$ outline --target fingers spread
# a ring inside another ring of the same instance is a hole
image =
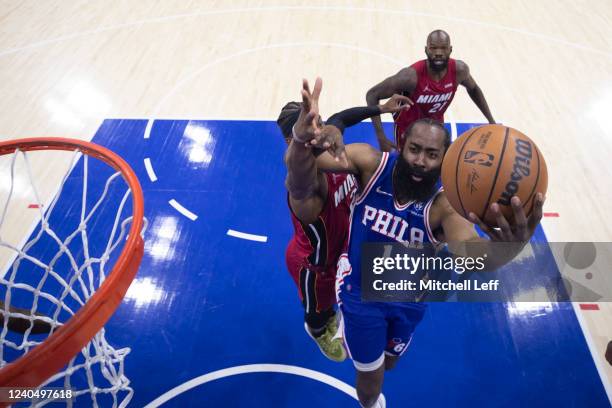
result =
[[[499,236],[498,232],[483,222],[475,213],[471,212],[468,215],[468,219],[473,223],[475,224],[486,234],[493,240],[499,240]]]
[[[317,77],[315,83],[314,89],[312,95],[313,99],[314,98],[317,102],[321,93],[322,87],[322,79],[319,77]]]
[[[304,90],[309,94],[311,93],[309,88],[309,84],[307,79],[303,79],[303,90]]]
[[[403,95],[396,94],[392,96],[396,101],[398,103],[408,104],[411,105],[413,104],[412,100],[408,97]]]
[[[490,205],[490,209],[493,213],[495,217],[497,225],[501,230],[501,235],[504,241],[511,241],[512,235],[511,227],[501,211],[498,203],[494,203]]]
[[[303,105],[302,103],[302,110],[306,112],[310,111],[311,110],[311,106],[310,95],[307,90],[302,90],[301,93]]]
[[[534,207],[531,214],[529,218],[529,228],[535,228],[542,218],[543,214],[543,207],[545,200],[545,196],[541,193],[537,193],[535,199]]]
[[[514,196],[511,200],[511,205],[513,210],[514,216],[514,226],[517,233],[522,237],[526,231],[527,225],[527,219],[521,202],[518,196]]]

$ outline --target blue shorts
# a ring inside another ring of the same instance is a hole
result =
[[[341,302],[340,308],[344,327],[344,338],[347,350],[357,370],[362,371],[372,371],[377,369],[384,363],[385,355],[400,356],[404,354],[411,341],[413,333],[416,327],[423,318],[426,308],[424,304],[406,304],[373,302],[363,302],[356,296],[343,291],[339,294]]]

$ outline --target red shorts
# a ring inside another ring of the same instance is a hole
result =
[[[301,252],[295,248],[292,241],[287,249],[286,254],[286,262],[288,270],[298,288],[298,293],[307,314],[317,312],[328,310],[336,304],[335,280],[336,272],[336,266],[332,265],[326,268],[322,267],[313,267],[307,264]]]

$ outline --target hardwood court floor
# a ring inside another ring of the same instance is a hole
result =
[[[608,1],[448,1],[426,2],[388,1],[285,1],[274,3],[258,1],[208,1],[204,2],[152,1],[127,2],[3,1],[0,10],[0,78],[2,82],[0,140],[37,136],[68,136],[90,141],[105,119],[173,119],[274,120],[285,101],[298,99],[301,78],[324,78],[321,111],[325,117],[342,108],[364,104],[367,88],[422,57],[426,33],[439,28],[451,33],[453,57],[467,61],[497,120],[519,129],[536,141],[548,162],[549,188],[545,210],[553,214],[541,222],[549,242],[591,241],[612,242],[612,223],[607,221],[612,209],[612,191],[608,187],[612,178],[612,132],[609,117],[612,106],[612,7]],[[574,309],[605,385],[610,389],[612,370],[601,358],[607,342],[612,336],[610,305],[600,302],[598,311]],[[11,215],[2,229],[3,238],[19,243],[30,230],[35,214],[24,210],[32,199],[26,187],[11,206]],[[51,155],[32,164],[45,202],[56,189],[66,160],[59,155]],[[484,119],[462,89],[447,112],[446,121],[477,123]],[[230,169],[241,165],[237,156],[216,158]],[[585,286],[590,282],[579,272],[576,279]],[[219,144],[237,135],[224,132]],[[610,271],[606,263],[598,262],[599,271]],[[289,222],[283,212],[277,222]],[[2,183],[2,195],[6,194],[7,183]],[[7,165],[2,161],[3,181]],[[276,137],[273,125],[269,137]]]

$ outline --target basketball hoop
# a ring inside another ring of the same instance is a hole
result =
[[[137,272],[145,248],[141,234],[145,225],[143,195],[138,179],[128,164],[114,152],[93,143],[65,138],[30,138],[0,142],[0,156],[12,155],[11,168],[11,186],[4,208],[0,207],[0,232],[14,191],[13,171],[17,157],[23,157],[34,194],[38,202],[40,233],[22,247],[9,244],[0,237],[0,246],[11,251],[15,254],[5,275],[0,275],[0,286],[6,293],[1,299],[5,306],[0,308],[4,323],[1,332],[0,387],[38,387],[49,383],[50,377],[63,379],[62,384],[70,384],[69,376],[78,369],[100,363],[104,376],[111,382],[110,391],[97,389],[92,392],[112,393],[115,405],[126,406],[133,393],[123,374],[123,358],[130,349],[115,350],[106,343],[103,327],[120,304]],[[26,152],[43,151],[74,151],[71,165],[64,177],[58,193],[47,208],[43,208],[32,175]],[[65,240],[60,240],[49,225],[51,213],[73,168],[80,160],[83,164],[83,199],[79,227]],[[88,225],[110,188],[115,188],[122,178],[127,186],[103,253],[97,258],[89,254]],[[103,193],[91,211],[87,207],[87,184],[89,160],[92,156],[114,169],[114,174],[107,179]],[[43,233],[50,235],[49,241],[55,241],[60,249],[51,260],[37,259],[27,253]],[[12,311],[10,302],[13,292],[27,290],[23,288],[31,288],[33,301],[30,316]],[[17,282],[18,267],[23,264],[39,266],[45,273],[40,282]],[[8,340],[10,331],[8,322],[13,315],[29,323],[21,343]],[[35,319],[43,319],[51,328],[49,336],[40,342],[29,340]],[[51,316],[34,315],[38,304],[47,300],[56,310]],[[68,272],[53,269],[61,256],[65,256],[74,267]],[[5,361],[5,347],[25,352],[14,361]],[[52,278],[59,279],[57,294],[43,292],[48,282],[54,282]],[[121,216],[130,195],[132,214],[121,221]],[[69,251],[80,239],[84,248],[75,255]],[[81,350],[86,362],[82,365],[72,365]],[[128,391],[125,400],[117,402],[117,390]],[[116,259],[109,274],[105,270],[106,264],[111,258]],[[95,356],[90,355],[90,344],[95,335],[96,339],[93,347]],[[57,320],[62,313],[69,313],[67,321]],[[77,310],[66,302],[70,300],[81,307]],[[120,366],[105,367],[100,361],[106,359],[107,364]],[[70,362],[70,366],[64,373],[57,373]],[[96,406],[96,398],[92,398]]]

